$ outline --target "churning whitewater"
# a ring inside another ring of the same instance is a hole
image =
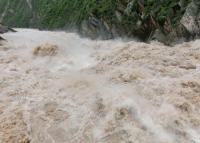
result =
[[[132,41],[126,42],[120,39],[107,41],[93,40],[82,38],[73,33],[40,31],[29,29],[17,29],[17,33],[7,33],[1,36],[8,40],[2,42],[0,48],[0,143],[107,143],[200,143],[200,40],[180,44],[173,47],[168,47],[156,42],[148,44]]]

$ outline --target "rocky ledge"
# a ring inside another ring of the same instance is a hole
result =
[[[113,14],[103,14],[99,16],[98,10],[90,14],[89,18],[83,21],[80,27],[80,32],[84,35],[95,38],[99,37],[105,39],[109,39],[115,37],[132,37],[137,38],[143,41],[149,41],[153,39],[157,40],[168,45],[170,45],[179,41],[188,41],[200,37],[200,4],[199,0],[193,0],[190,2],[186,0],[174,1],[152,1],[152,3],[148,1],[142,0],[134,0],[126,2],[119,0],[114,8],[113,12],[108,11]]]
[[[2,34],[6,33],[10,31],[13,32],[17,32],[15,30],[7,26],[4,26],[4,25],[0,23],[0,34]],[[0,41],[2,40],[6,40],[4,38],[0,36]]]
[[[81,1],[77,0],[73,2],[66,0],[61,0],[57,2],[46,0],[25,1],[25,0],[20,1],[20,3],[16,0],[10,1],[2,0],[0,3],[0,9],[4,9],[4,11],[0,12],[3,16],[0,17],[0,21],[11,27],[25,27],[29,28],[33,27],[35,28],[53,30],[57,29],[66,30],[78,29],[79,33],[84,36],[90,37],[93,39],[101,38],[102,39],[112,39],[118,37],[122,37],[135,38],[147,42],[153,39],[157,40],[168,45],[172,45],[180,41],[188,41],[200,37],[200,4],[199,0],[93,0],[95,1],[87,0],[83,0]],[[11,29],[7,27],[0,25],[0,33],[3,33]],[[19,12],[18,8],[14,7],[17,3],[22,11],[23,12]],[[5,3],[7,3],[7,7],[5,8]]]

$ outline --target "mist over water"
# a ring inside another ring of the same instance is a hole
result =
[[[199,66],[200,60],[200,40],[180,44],[173,47],[167,47],[160,43],[154,41],[149,44],[142,43],[134,41],[126,42],[120,39],[104,41],[81,38],[75,33],[40,31],[32,29],[17,29],[18,32],[4,34],[3,37],[9,42],[4,42],[0,49],[0,126],[0,143],[21,142],[30,141],[34,143],[126,143],[200,143],[200,70]],[[41,54],[35,54],[35,51]]]

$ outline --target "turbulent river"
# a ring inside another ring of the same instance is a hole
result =
[[[1,36],[8,40],[1,43],[0,50],[0,143],[107,143],[200,143],[200,40],[180,44],[173,47],[168,47],[156,42],[152,42],[149,44],[133,41],[124,41],[120,39],[104,41],[82,38],[73,33],[41,31],[30,29],[17,29],[17,33],[7,33]]]

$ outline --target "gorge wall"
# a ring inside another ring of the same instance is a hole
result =
[[[10,26],[17,27],[26,27],[46,29],[77,29],[82,34],[94,38],[110,39],[116,37],[133,37],[145,41],[156,39],[167,44],[181,40],[189,40],[198,37],[200,32],[200,18],[199,13],[200,5],[198,0],[162,0],[158,1],[154,0],[81,0],[83,1],[77,0],[36,0],[0,0],[0,21]]]

